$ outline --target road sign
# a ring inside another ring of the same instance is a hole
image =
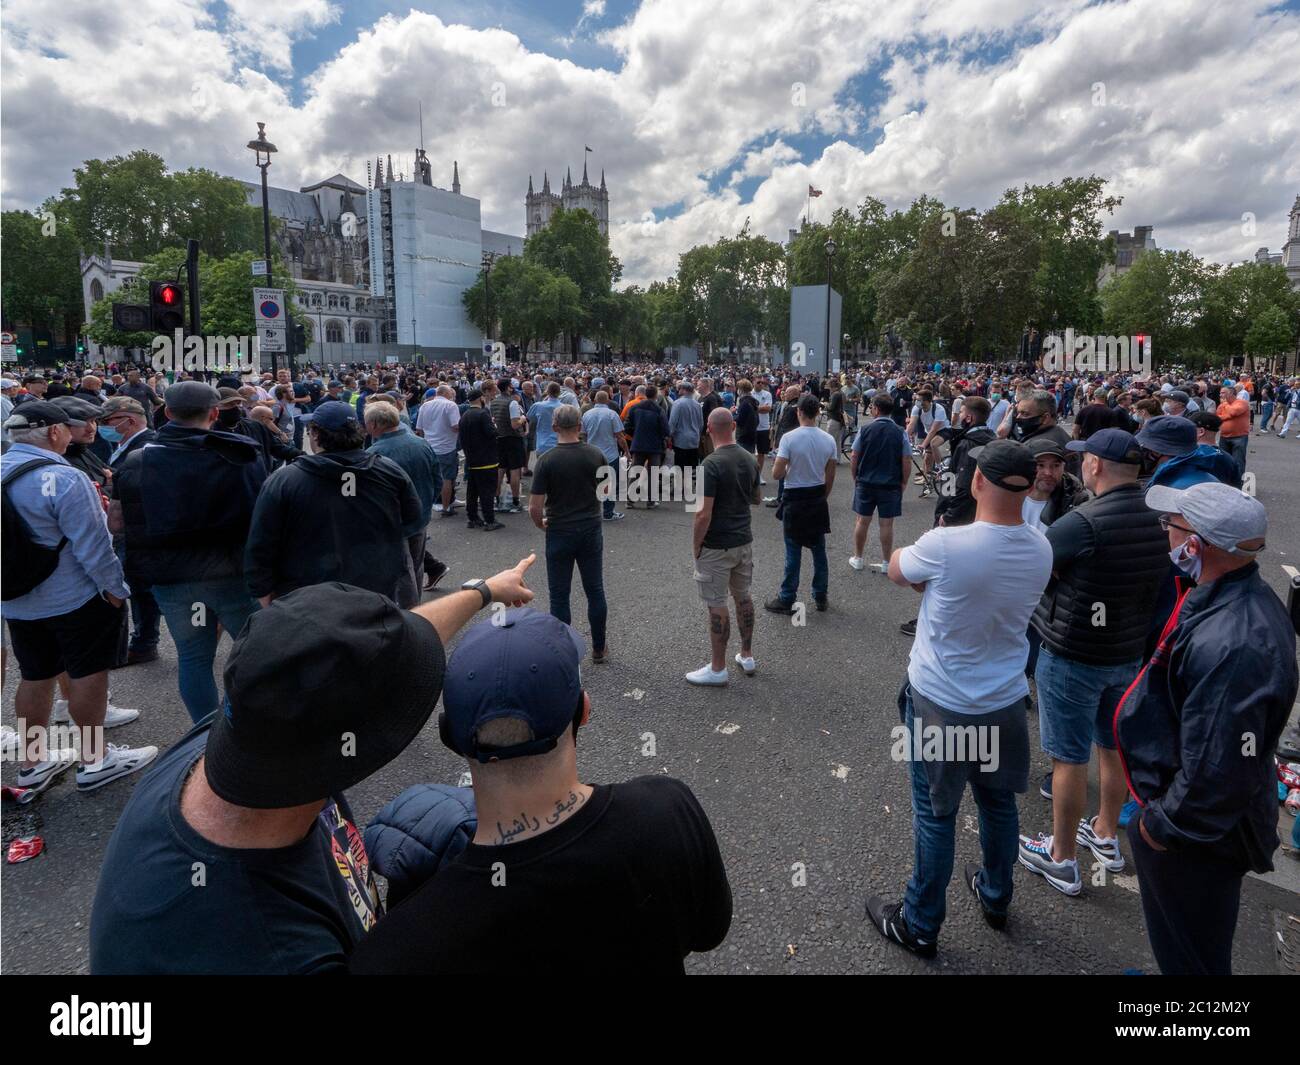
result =
[[[0,348],[0,362],[17,362],[17,352],[16,345],[8,343],[4,343]]]
[[[15,335],[6,331],[4,332],[0,332],[0,345],[7,346],[16,344],[16,339]]]
[[[263,276],[268,273],[266,260],[253,260],[251,264],[251,273],[255,276]]]
[[[286,330],[282,327],[274,327],[260,326],[258,334],[260,350],[264,352],[284,352],[286,348]]]
[[[254,287],[253,292],[253,301],[257,326],[259,333],[268,326],[278,327],[282,332],[285,320],[284,307],[284,291],[280,289]]]

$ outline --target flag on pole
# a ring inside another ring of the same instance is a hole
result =
[[[819,197],[823,194],[822,190],[818,190],[810,184],[808,187],[808,193],[809,197]]]
[[[585,148],[585,152],[589,153],[593,151],[589,146],[584,146]]]

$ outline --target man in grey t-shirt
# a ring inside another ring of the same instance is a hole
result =
[[[599,449],[612,472],[609,482],[611,488],[609,496],[602,501],[604,520],[621,520],[625,514],[616,510],[617,489],[619,481],[619,456],[627,450],[622,419],[609,406],[609,395],[607,391],[601,390],[596,393],[594,405],[581,416],[581,427],[587,443]]]

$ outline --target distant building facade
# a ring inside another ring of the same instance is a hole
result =
[[[1127,272],[1142,254],[1158,249],[1153,236],[1153,226],[1136,226],[1131,234],[1114,230],[1108,233],[1114,244],[1114,259],[1102,267],[1098,279],[1099,285],[1103,285],[1115,277]]]
[[[566,171],[566,176],[558,194],[551,190],[548,176],[545,172],[541,192],[535,192],[531,174],[526,195],[526,236],[532,236],[545,228],[558,207],[567,210],[582,209],[588,211],[596,220],[602,235],[608,236],[609,214],[609,196],[603,169],[599,186],[592,185],[588,178],[585,160],[581,184],[573,185],[570,171]]]

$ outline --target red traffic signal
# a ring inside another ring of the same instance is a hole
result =
[[[153,330],[158,333],[171,333],[184,327],[184,293],[180,286],[174,283],[154,281],[150,283],[150,319]]]

